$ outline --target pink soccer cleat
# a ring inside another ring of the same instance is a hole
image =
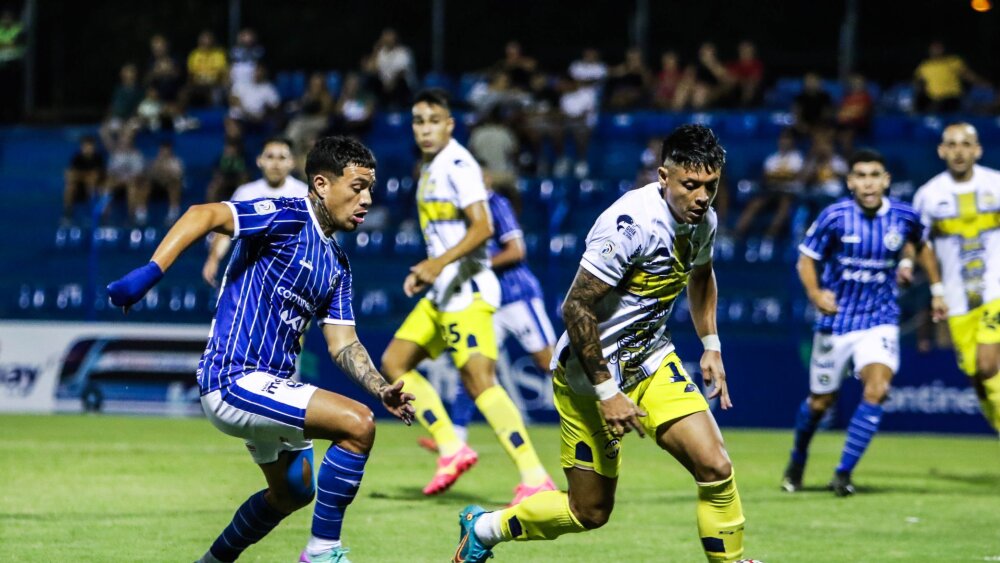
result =
[[[535,487],[531,487],[521,482],[515,489],[515,495],[508,507],[518,504],[527,498],[541,492],[547,491],[558,490],[551,478],[547,478],[545,482]]]
[[[434,495],[444,492],[454,484],[461,475],[475,465],[478,460],[478,454],[467,445],[463,445],[461,449],[450,457],[440,456],[437,463],[437,471],[430,482],[423,490],[424,495]]]

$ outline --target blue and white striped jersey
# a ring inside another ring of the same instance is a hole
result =
[[[303,331],[313,316],[318,315],[324,324],[355,325],[352,303],[352,276],[346,255],[333,239],[323,235],[308,199],[278,198],[226,203],[235,215],[234,250],[223,283],[207,346],[197,373],[202,395],[223,388],[246,373],[258,371],[287,378],[293,373]]]
[[[798,248],[801,253],[819,262],[821,270],[820,287],[835,292],[838,309],[836,315],[819,315],[815,325],[816,331],[837,334],[842,334],[887,324],[898,325],[899,311],[897,301],[898,289],[895,272],[905,242],[918,242],[926,237],[926,231],[916,211],[908,204],[884,198],[882,205],[874,216],[868,216],[853,198],[839,201],[825,208],[807,232],[805,238]]]
[[[504,268],[494,270],[500,282],[501,294],[501,306],[523,300],[528,301],[534,298],[543,298],[540,283],[528,267],[526,261],[522,261]],[[523,234],[514,212],[511,204],[507,198],[494,192],[490,192],[488,202],[493,219],[494,231],[492,236],[488,242],[488,252],[491,257],[498,253],[502,248],[503,244],[514,238],[522,238]]]

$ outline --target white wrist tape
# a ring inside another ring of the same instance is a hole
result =
[[[913,260],[909,258],[902,258],[898,263],[898,268],[905,268],[912,269],[914,265]]]
[[[619,386],[613,377],[609,379],[593,386],[599,400],[603,401],[612,398],[620,392]]]
[[[714,351],[721,352],[721,342],[719,336],[716,334],[710,334],[712,335],[707,335],[701,338],[704,350],[709,351]]]
[[[943,283],[938,282],[930,285],[930,292],[933,297],[944,297],[945,293],[945,289]]]

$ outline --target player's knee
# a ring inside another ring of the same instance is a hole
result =
[[[400,360],[386,350],[383,354],[380,361],[380,372],[392,382],[394,382],[405,374],[408,370]]]
[[[865,385],[863,393],[864,400],[868,403],[873,404],[880,404],[884,402],[888,396],[888,392],[890,387],[889,382],[885,381],[877,381]]]
[[[700,483],[710,483],[727,480],[732,474],[733,470],[732,464],[727,455],[720,455],[699,464],[695,469],[695,479]]]
[[[809,406],[812,411],[822,413],[829,409],[832,405],[837,395],[830,393],[832,394],[811,394],[809,401]]]
[[[575,504],[571,502],[570,507],[576,518],[584,528],[590,530],[599,528],[603,526],[609,521],[613,506],[610,504]]]
[[[346,429],[347,438],[343,441],[354,447],[348,448],[362,453],[368,453],[372,448],[374,443],[376,427],[372,411],[367,407],[361,404],[357,404],[345,414],[350,419]]]
[[[313,449],[291,452],[291,459],[286,472],[286,481],[288,492],[288,504],[295,505],[295,509],[308,505],[312,500],[315,494],[315,479]]]
[[[975,379],[982,382],[993,377],[996,377],[1000,368],[995,361],[979,358],[978,357],[974,375]]]

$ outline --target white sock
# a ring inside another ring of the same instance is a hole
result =
[[[456,435],[462,443],[467,443],[468,430],[467,427],[455,425],[454,430]]]
[[[210,551],[208,551],[195,563],[223,563],[212,555]]]
[[[478,539],[489,548],[503,541],[501,528],[500,513],[499,511],[484,513],[476,522],[474,526],[474,532]]]
[[[342,545],[340,540],[330,540],[311,536],[306,548],[307,553],[310,557],[324,554]]]

